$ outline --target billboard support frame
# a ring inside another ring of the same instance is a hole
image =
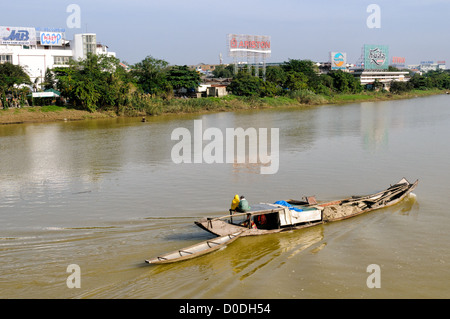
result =
[[[255,69],[255,76],[259,77],[260,65],[259,61],[262,60],[262,73],[263,79],[265,82],[266,72],[266,59],[271,56],[270,36],[269,36],[238,34],[227,34],[227,38],[228,56],[233,57],[234,69],[234,73],[237,74],[238,70],[238,61],[240,57],[242,60],[246,59],[248,72],[251,74],[252,70],[251,58],[253,58],[253,62]]]

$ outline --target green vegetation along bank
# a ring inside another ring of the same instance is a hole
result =
[[[184,90],[188,94],[194,92],[201,82],[200,74],[186,66],[169,66],[168,62],[150,56],[126,70],[117,58],[100,55],[89,55],[85,60],[71,61],[67,67],[59,67],[47,70],[43,84],[32,83],[21,67],[8,63],[0,64],[0,123],[17,123],[54,120],[67,120],[119,116],[150,116],[171,113],[213,112],[246,109],[282,107],[297,107],[307,105],[338,104],[343,103],[408,98],[443,93],[450,89],[450,73],[446,71],[429,72],[423,75],[412,74],[409,82],[392,82],[390,93],[383,90],[377,81],[370,86],[363,87],[352,74],[340,71],[333,71],[326,74],[319,74],[316,64],[309,60],[290,60],[278,66],[267,66],[266,81],[254,75],[254,70],[242,69],[235,76],[231,66],[219,66],[214,72],[215,77],[231,77],[231,82],[228,88],[229,95],[221,98],[177,98],[174,93]],[[30,87],[34,89],[56,90],[62,95],[55,99],[38,99],[32,98]],[[54,104],[53,108],[44,106],[46,104]],[[44,107],[37,109],[36,104]]]
[[[364,92],[357,94],[338,94],[331,97],[312,95],[299,96],[295,98],[289,97],[242,97],[231,95],[220,98],[183,99],[179,98],[168,100],[153,98],[143,101],[142,107],[134,109],[127,109],[125,113],[119,115],[113,110],[100,110],[92,112],[68,107],[55,106],[57,105],[14,108],[0,110],[0,124],[11,124],[41,122],[82,120],[91,119],[112,118],[120,116],[153,116],[169,114],[220,112],[255,109],[280,108],[299,108],[313,105],[340,104],[375,101],[414,98],[446,93],[446,90],[431,89],[427,90],[413,90],[409,92],[400,94],[394,94],[383,92]]]

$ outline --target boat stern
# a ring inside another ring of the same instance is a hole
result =
[[[223,236],[244,231],[245,230],[247,230],[247,228],[240,226],[231,224],[226,221],[218,219],[204,218],[200,220],[195,222],[196,225],[201,228],[215,235],[219,236]]]

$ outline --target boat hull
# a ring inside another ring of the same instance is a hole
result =
[[[151,259],[145,260],[146,263],[153,264],[160,264],[177,262],[190,259],[204,255],[212,252],[224,247],[232,242],[241,236],[241,232],[236,232],[201,242],[188,247],[182,248]]]
[[[231,233],[242,232],[240,237],[261,235],[277,233],[289,230],[306,228],[329,222],[333,222],[350,218],[375,210],[391,206],[397,204],[410,194],[418,186],[418,181],[410,184],[406,179],[402,179],[397,183],[382,191],[374,194],[359,196],[355,196],[341,200],[321,203],[309,204],[297,206],[307,210],[313,208],[321,210],[321,215],[320,220],[312,220],[282,227],[279,223],[272,228],[261,229],[257,227],[253,227],[250,221],[259,215],[264,215],[269,216],[275,214],[281,215],[286,213],[288,209],[284,207],[276,206],[271,210],[258,211],[241,214],[232,215],[228,215],[216,218],[205,218],[196,222],[196,225],[205,230],[218,236],[223,236]],[[231,220],[237,216],[246,216],[248,221],[246,224],[236,224]],[[287,203],[297,203],[303,201],[293,200],[288,200]]]
[[[150,264],[160,264],[176,262],[191,259],[217,250],[231,243],[240,237],[263,235],[311,227],[321,224],[350,218],[371,211],[391,206],[397,204],[410,194],[418,186],[418,181],[410,183],[404,178],[397,183],[380,192],[363,196],[353,196],[342,200],[320,203],[309,197],[306,201],[302,200],[290,200],[279,202],[275,204],[262,204],[252,205],[254,210],[245,213],[233,214],[215,218],[205,218],[195,222],[196,225],[218,237],[144,261]]]

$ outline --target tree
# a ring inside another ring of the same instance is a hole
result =
[[[427,82],[426,77],[417,73],[411,77],[410,82],[413,86],[414,88],[419,89],[426,89],[427,87]]]
[[[342,70],[336,70],[338,71],[333,71],[329,73],[329,75],[332,79],[333,86],[334,90],[335,90],[340,93],[357,93],[361,92],[363,88],[362,87],[359,81],[351,74],[347,72],[343,72]]]
[[[390,85],[390,92],[396,94],[398,94],[403,92],[407,92],[413,89],[413,84],[409,82],[393,81],[392,81]]]
[[[226,66],[222,65],[217,66],[212,72],[215,78],[231,78],[233,77],[234,69],[234,65],[232,64]]]
[[[125,74],[117,58],[109,56],[103,55],[88,54],[86,59],[78,61],[69,61],[69,67],[61,67],[53,69],[57,83],[57,89],[67,98],[68,98],[75,107],[80,107],[85,110],[92,112],[96,110],[100,107],[119,106],[123,101],[123,97],[127,95],[129,88]]]
[[[268,66],[266,70],[266,81],[274,83],[279,86],[283,87],[287,79],[287,74],[282,67],[278,66]]]
[[[24,84],[30,85],[31,83],[30,78],[21,66],[8,63],[0,64],[0,93],[2,97],[2,104],[5,109],[10,105],[7,99],[6,93],[10,93],[13,98],[20,98],[21,104],[23,104],[23,96],[26,94],[25,91],[18,88],[19,85]]]
[[[186,66],[174,66],[170,68],[167,74],[167,80],[174,89],[178,90],[182,88],[187,88],[185,89],[191,90],[195,89],[199,86],[201,82],[200,75],[197,71],[191,70]]]
[[[131,74],[134,78],[138,86],[146,93],[153,94],[157,95],[162,93],[167,85],[167,68],[169,64],[167,61],[160,59],[153,58],[152,56],[147,56],[144,60],[132,66]]]
[[[389,65],[388,67],[388,71],[391,72],[397,72],[402,71],[396,67]]]
[[[22,84],[26,84],[30,85],[31,81],[28,75],[21,66],[12,64],[8,62],[6,63],[0,64],[0,89],[3,91],[12,91],[15,86]]]
[[[45,73],[44,80],[44,81],[43,85],[45,90],[50,89],[51,89],[55,88],[55,84],[56,84],[54,76],[54,74],[48,67]]]
[[[261,79],[252,75],[245,71],[240,71],[233,79],[227,89],[232,92],[232,94],[240,96],[260,96],[264,89],[264,81]]]
[[[290,71],[286,73],[286,79],[284,83],[284,87],[292,91],[294,91],[308,88],[308,79],[306,75],[305,75],[301,72]]]
[[[288,72],[301,73],[306,77],[307,81],[306,81],[308,88],[315,91],[318,87],[320,83],[318,72],[318,68],[316,64],[310,60],[303,60],[289,59],[289,62],[284,62],[281,66],[285,72],[290,73]]]

